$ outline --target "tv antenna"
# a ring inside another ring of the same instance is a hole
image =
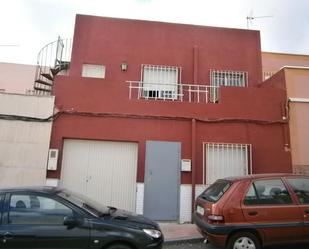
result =
[[[247,22],[247,29],[251,28],[249,27],[252,26],[252,22],[254,19],[269,18],[274,17],[272,16],[253,16],[253,12],[252,9],[247,17],[246,16]]]

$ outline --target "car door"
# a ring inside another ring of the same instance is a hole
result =
[[[3,220],[4,208],[4,203],[5,195],[6,194],[2,193],[0,195],[0,248],[4,248],[3,245],[6,239],[5,238],[6,234],[5,236],[5,230],[1,229],[3,228],[2,224]]]
[[[2,223],[2,219],[3,207],[4,197],[5,195],[1,193],[0,194],[0,227]]]
[[[70,248],[75,249],[83,249],[88,248],[90,229],[87,220],[83,221],[83,217],[67,203],[65,203],[43,194],[31,193],[25,193],[17,192],[15,193],[11,193],[6,199],[7,209],[5,218],[2,227],[3,233],[8,235],[3,248],[16,248],[20,249],[25,248],[38,248],[43,249],[47,248],[60,249]],[[71,227],[64,225],[63,222],[65,217],[71,217],[81,221],[78,225]]]
[[[252,224],[252,228],[257,229],[263,236],[265,243],[269,244],[301,241],[303,234],[303,220],[299,206],[295,203],[283,182],[280,178],[276,179],[267,179],[255,180],[249,184],[251,184],[246,194],[242,205],[243,213],[247,222]]]
[[[292,188],[297,198],[302,214],[304,222],[304,238],[303,236],[304,241],[309,241],[309,178],[307,177],[289,177],[288,179],[287,177],[287,181]]]
[[[37,248],[37,242],[35,239],[35,231],[30,228],[32,227],[20,226],[8,226],[8,206],[10,198],[10,194],[6,194],[4,198],[3,197],[2,216],[2,222],[0,228],[1,239],[0,244],[0,248]]]

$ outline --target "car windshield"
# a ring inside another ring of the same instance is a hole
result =
[[[217,202],[224,194],[229,188],[231,186],[231,182],[224,180],[217,180],[217,181],[208,187],[200,196],[200,198],[202,198],[208,201],[213,202]]]
[[[92,214],[99,217],[109,215],[113,212],[117,210],[117,208],[103,205],[98,202],[92,200],[87,197],[77,193],[67,190],[61,190],[57,195],[61,197],[84,209],[85,209]]]

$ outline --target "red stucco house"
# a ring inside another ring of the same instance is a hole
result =
[[[77,15],[69,73],[55,77],[53,89],[57,114],[54,121],[50,147],[59,151],[57,167],[47,172],[47,178],[58,178],[60,185],[85,194],[101,202],[138,212],[157,220],[186,222],[191,220],[192,204],[194,199],[206,185],[221,177],[253,173],[292,172],[287,120],[285,110],[286,92],[280,88],[261,88],[262,75],[260,35],[257,31],[144,21]]]

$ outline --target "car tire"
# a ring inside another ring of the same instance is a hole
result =
[[[105,249],[133,249],[129,246],[124,244],[114,244],[109,246]]]
[[[259,240],[253,233],[247,232],[240,232],[231,236],[228,241],[227,248],[228,249],[261,249],[261,244]]]

